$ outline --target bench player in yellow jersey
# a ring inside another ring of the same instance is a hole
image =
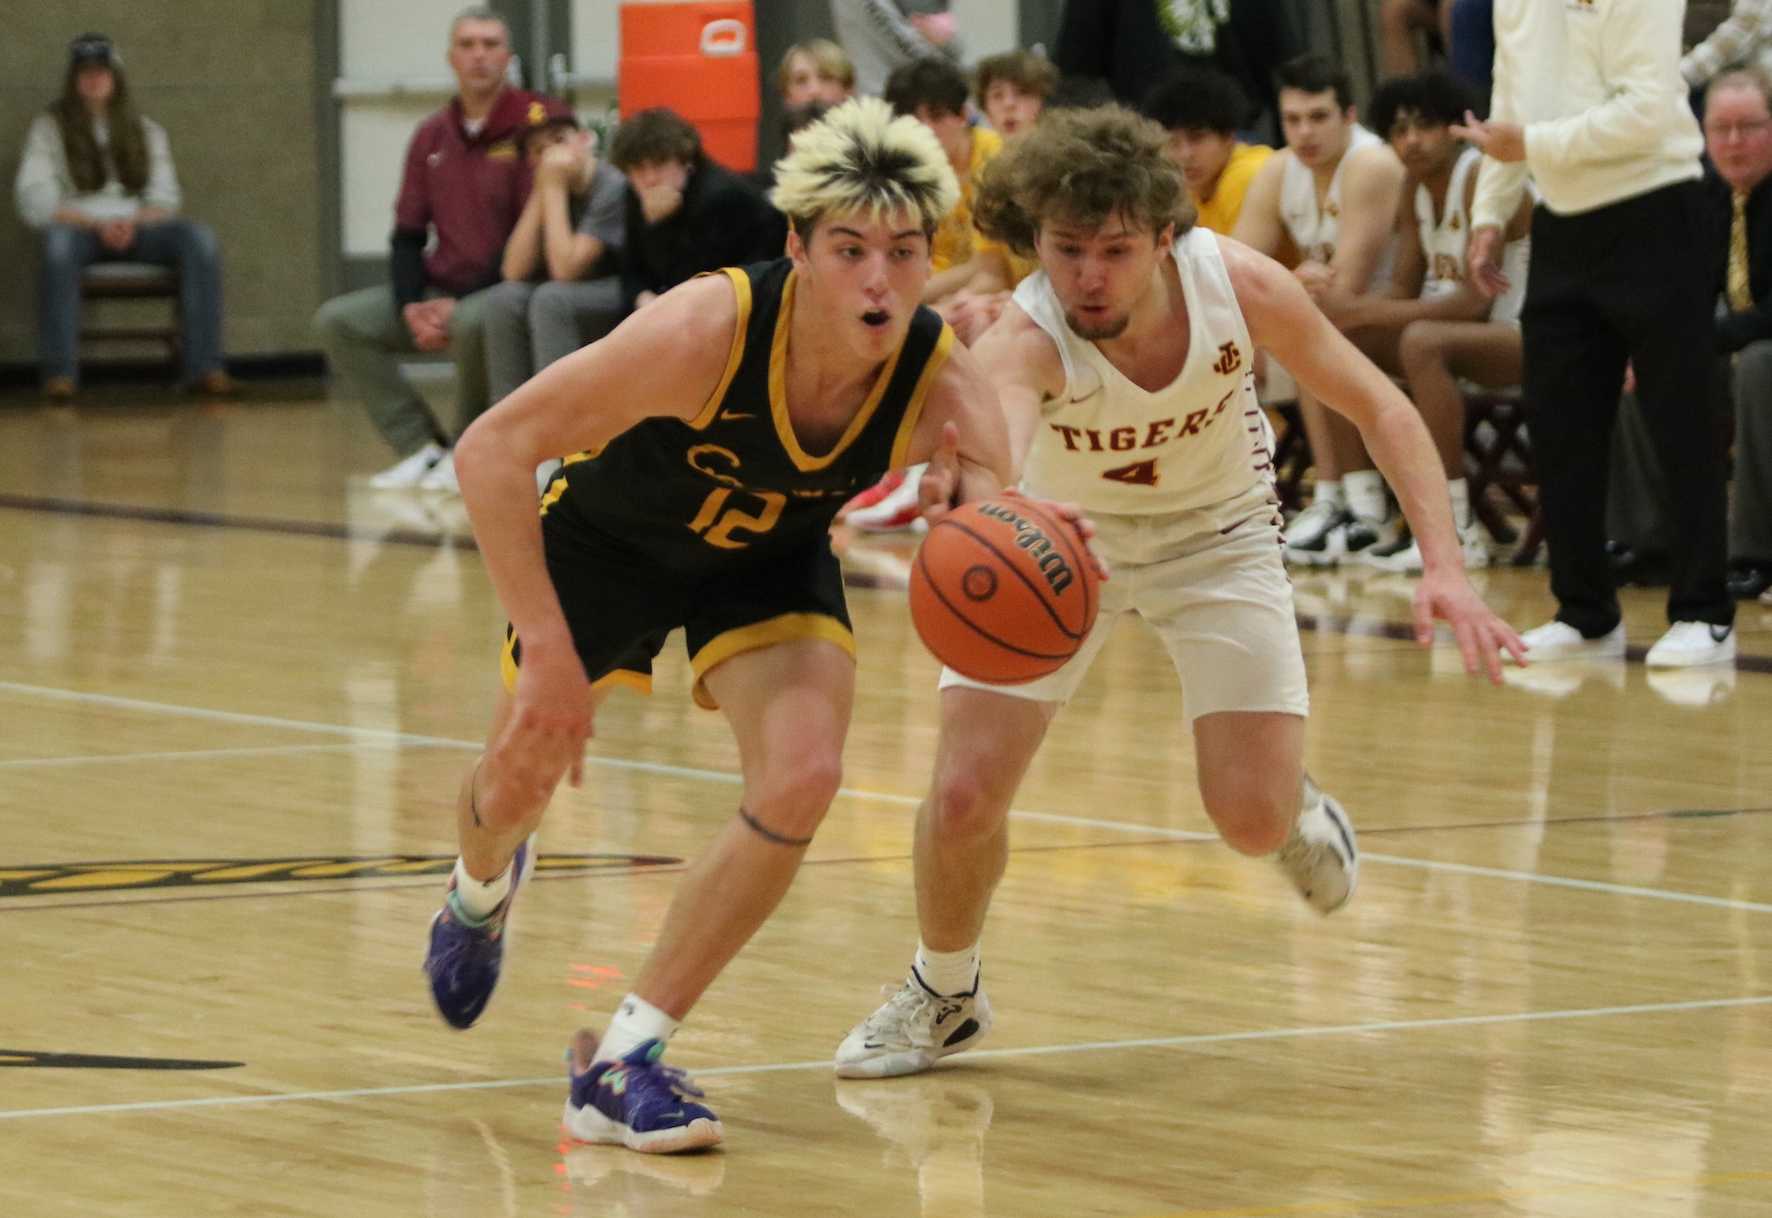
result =
[[[531,836],[561,778],[578,783],[595,707],[614,684],[650,688],[650,664],[671,628],[684,627],[700,705],[723,711],[737,739],[744,784],[739,807],[681,879],[652,951],[601,1039],[587,1030],[575,1036],[565,1124],[572,1136],[658,1154],[719,1142],[722,1127],[685,1075],[660,1063],[664,1046],[697,999],[779,903],[836,791],[854,689],[853,643],[827,527],[839,506],[890,468],[931,460],[923,501],[933,517],[952,503],[1000,491],[1008,474],[1006,428],[994,392],[939,317],[918,305],[930,272],[930,238],[958,193],[941,147],[921,124],[870,98],[844,104],[801,133],[776,169],[775,203],[792,221],[785,259],[699,278],[677,288],[597,343],[551,366],[477,421],[455,449],[460,486],[489,574],[510,621],[505,684],[482,755],[464,778],[458,803],[461,856],[433,928],[426,966],[438,1011],[457,1028],[476,1021],[496,985],[512,902],[535,853]],[[532,470],[554,452],[582,452],[547,489],[537,518]]]

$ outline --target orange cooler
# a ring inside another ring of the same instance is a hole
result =
[[[728,168],[748,174],[757,168],[757,127],[760,110],[760,69],[755,47],[755,17],[750,0],[692,3],[628,0],[620,9],[619,112],[624,117],[656,105],[671,108],[697,128],[708,155]]]

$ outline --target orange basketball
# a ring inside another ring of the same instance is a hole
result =
[[[931,528],[913,562],[909,588],[912,619],[927,648],[945,665],[974,680],[1002,684],[1024,683],[1054,672],[1075,654],[1094,623],[1099,603],[1098,579],[1078,532],[1045,504],[1030,499],[1006,498],[969,503],[954,510]]]

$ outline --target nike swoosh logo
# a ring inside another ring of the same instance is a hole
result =
[[[864,1049],[874,1050],[886,1047],[883,1043],[871,1042],[864,1042]]]
[[[718,418],[722,421],[740,421],[755,419],[755,414],[728,411],[721,414]]]

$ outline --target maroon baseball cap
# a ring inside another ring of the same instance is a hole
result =
[[[572,108],[561,100],[544,94],[535,94],[529,103],[520,132],[521,138],[526,141],[530,135],[559,126],[569,126],[576,129],[582,126]]]

